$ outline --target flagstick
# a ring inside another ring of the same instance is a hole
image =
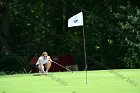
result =
[[[86,48],[85,36],[84,25],[83,27],[83,36],[84,48],[85,61],[85,65],[86,77],[86,85],[87,83],[87,61]]]
[[[87,64],[86,51],[85,37],[84,26],[83,22],[84,24],[83,19],[83,13],[81,8],[81,12],[75,15],[68,19],[68,27],[81,26],[83,26],[83,39],[84,45],[83,43],[84,47],[85,60],[85,64],[86,78],[86,85],[87,83],[87,66],[88,68]]]

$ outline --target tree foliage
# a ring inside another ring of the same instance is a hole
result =
[[[86,45],[88,62],[90,69],[102,69],[102,67],[95,64],[93,60],[95,60],[106,65],[111,68],[139,68],[140,66],[140,9],[139,5],[138,0],[118,0],[114,1],[110,0],[8,0],[8,18],[9,22],[7,26],[9,25],[8,32],[8,36],[4,38],[9,41],[0,40],[1,50],[2,52],[4,46],[2,42],[7,42],[8,44],[6,48],[9,50],[10,55],[15,55],[21,58],[23,58],[22,62],[28,62],[32,57],[37,56],[43,51],[47,51],[51,55],[55,55],[70,54],[74,56],[76,63],[80,66],[84,66],[84,62],[83,59],[84,55],[83,46],[82,31],[82,27],[78,27],[70,28],[67,27],[67,19],[81,11],[83,11],[84,15],[84,24],[86,39]],[[0,18],[1,24],[3,24],[3,17],[2,10],[3,0],[0,1],[1,7],[1,11]],[[3,34],[6,30],[3,29],[2,25],[0,34],[1,38],[3,38]],[[93,66],[89,65],[93,62]]]

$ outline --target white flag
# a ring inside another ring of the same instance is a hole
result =
[[[72,17],[68,20],[68,27],[81,26],[83,26],[83,13],[81,12],[77,14]]]

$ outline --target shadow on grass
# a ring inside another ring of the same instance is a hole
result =
[[[43,76],[40,74],[34,74],[31,76]]]
[[[41,74],[37,73],[32,75],[33,76],[47,76],[47,74],[42,74],[44,73]]]

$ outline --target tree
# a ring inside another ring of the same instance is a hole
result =
[[[8,4],[8,0],[1,0],[0,6],[1,10],[0,8],[1,14],[2,20],[1,18],[2,21],[1,26],[1,30],[0,34],[1,40],[0,39],[1,45],[2,46],[0,50],[1,50],[1,53],[6,54],[8,54],[9,51],[8,46],[8,37],[9,25],[8,12],[8,6],[9,8]]]

